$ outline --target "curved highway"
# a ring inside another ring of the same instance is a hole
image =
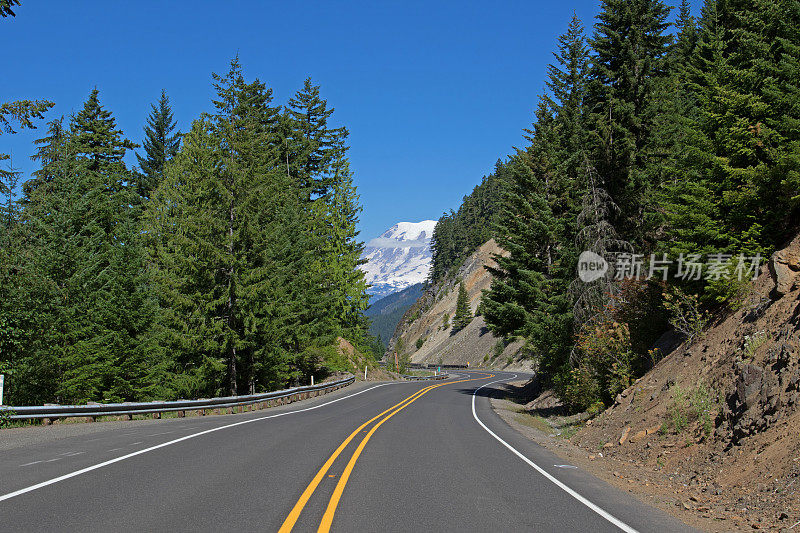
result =
[[[493,412],[488,401],[498,382],[515,378],[512,372],[458,371],[451,379],[441,382],[359,383],[327,395],[273,409],[233,415],[136,422],[66,437],[51,438],[46,427],[25,429],[38,438],[10,441],[23,430],[0,431],[0,531],[400,531],[690,531],[685,525],[576,468],[564,467],[562,460],[518,434]]]

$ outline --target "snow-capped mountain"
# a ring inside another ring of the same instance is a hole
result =
[[[366,274],[366,281],[372,285],[368,292],[377,299],[402,290],[412,285],[424,282],[427,278],[431,265],[431,254],[430,245],[436,221],[427,220],[418,223],[406,222],[397,223],[379,237],[368,242],[362,257],[369,261],[361,267]]]

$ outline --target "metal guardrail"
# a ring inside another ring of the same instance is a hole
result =
[[[434,369],[438,368],[447,369],[466,369],[470,367],[468,365],[452,364],[418,363],[408,363],[407,366],[408,368],[417,369]],[[388,368],[393,367],[393,364],[390,364],[385,361],[378,361],[379,366]]]
[[[446,373],[441,374],[430,376],[421,376],[405,375],[401,375],[401,377],[407,380],[413,381],[436,380],[441,380],[448,379],[450,376]]]
[[[86,417],[93,420],[99,416],[110,416],[127,415],[130,420],[133,415],[169,412],[178,412],[180,416],[185,416],[185,412],[197,410],[203,416],[206,410],[227,408],[231,413],[234,407],[241,407],[261,403],[263,408],[276,403],[280,405],[296,400],[304,399],[347,386],[356,381],[353,375],[336,381],[309,386],[303,386],[260,394],[212,398],[208,399],[123,403],[72,405],[14,406],[0,406],[0,414],[6,412],[9,419],[44,419],[48,423],[56,419],[72,417]]]

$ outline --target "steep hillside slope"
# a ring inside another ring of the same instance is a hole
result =
[[[785,249],[775,254],[754,283],[751,292],[741,309],[721,317],[695,342],[682,344],[615,399],[613,406],[581,428],[570,440],[584,450],[584,457],[592,460],[585,466],[605,472],[611,480],[626,481],[625,486],[691,520],[702,520],[703,529],[717,531],[752,529],[786,529],[800,522],[800,329],[800,235]],[[552,396],[548,392],[527,406],[531,414],[544,417],[555,410]]]
[[[374,336],[379,337],[384,343],[389,341],[392,337],[397,325],[404,314],[422,294],[424,285],[420,283],[411,286],[399,292],[391,294],[374,302],[367,310],[365,314],[370,320],[369,333]]]
[[[408,355],[414,363],[468,364],[478,366],[515,367],[519,365],[515,357],[521,346],[521,342],[513,342],[506,345],[488,331],[482,317],[475,317],[466,328],[456,333],[452,332],[452,321],[455,311],[459,283],[463,282],[469,295],[470,307],[474,314],[480,302],[481,291],[488,288],[492,279],[485,267],[493,264],[492,255],[503,252],[491,239],[468,258],[454,276],[446,278],[424,293],[416,303],[406,312],[389,345],[389,352],[397,351],[399,356]]]

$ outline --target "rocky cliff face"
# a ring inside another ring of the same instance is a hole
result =
[[[529,368],[529,362],[520,362],[516,356],[522,342],[505,343],[491,334],[480,316],[473,318],[469,325],[459,332],[452,332],[452,321],[455,311],[459,283],[463,282],[469,296],[471,310],[474,315],[479,304],[482,291],[490,286],[491,276],[485,267],[494,264],[492,255],[503,253],[494,240],[490,240],[469,257],[455,275],[442,281],[424,293],[416,303],[406,312],[389,344],[389,353],[396,351],[410,356],[412,361],[420,363],[469,364],[473,367],[478,366],[506,367],[515,368],[522,367]]]

